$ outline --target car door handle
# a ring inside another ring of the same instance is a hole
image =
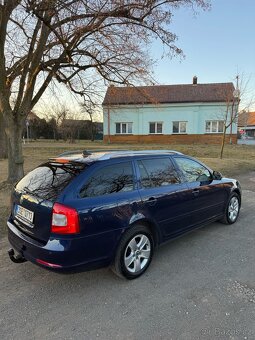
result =
[[[155,197],[150,197],[148,200],[150,206],[154,206],[156,204],[157,200]]]
[[[199,189],[194,189],[192,192],[192,193],[196,198],[199,194]]]

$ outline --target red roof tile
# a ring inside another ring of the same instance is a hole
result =
[[[255,125],[255,112],[249,112],[243,111],[245,112],[240,113],[238,119],[238,126],[242,127],[247,126],[251,126]]]
[[[135,104],[184,103],[207,102],[228,102],[233,99],[234,83],[213,83],[211,84],[203,84],[165,85],[145,86],[133,87],[118,87],[112,86],[108,87],[103,103],[103,105],[122,105]]]

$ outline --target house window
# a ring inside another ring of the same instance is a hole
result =
[[[206,133],[222,133],[224,128],[224,121],[218,121],[214,120],[216,121],[206,121],[205,128]]]
[[[162,129],[163,123],[161,122],[150,122],[149,125],[149,133],[152,134],[162,134]]]
[[[134,123],[130,122],[127,122],[129,123],[116,123],[116,134],[132,134],[132,124]]]
[[[177,133],[181,134],[185,134],[186,133],[187,123],[188,122],[182,121],[173,121],[173,133],[176,134],[174,133],[179,134]]]

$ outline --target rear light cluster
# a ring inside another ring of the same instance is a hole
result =
[[[75,234],[80,232],[80,228],[78,215],[77,211],[73,208],[68,207],[64,205],[57,203],[56,202],[53,206],[52,220],[51,227],[51,231],[52,233],[63,234]]]

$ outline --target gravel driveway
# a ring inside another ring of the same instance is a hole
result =
[[[174,339],[239,339],[255,339],[255,186],[255,172],[240,177],[243,189],[243,204],[239,220],[235,225],[225,226],[219,223],[214,223],[203,228],[192,232],[161,247],[156,253],[150,268],[141,278],[133,281],[125,281],[118,278],[107,269],[68,275],[50,272],[27,262],[23,264],[14,264],[7,257],[8,242],[6,237],[0,241],[0,329],[1,339]]]

